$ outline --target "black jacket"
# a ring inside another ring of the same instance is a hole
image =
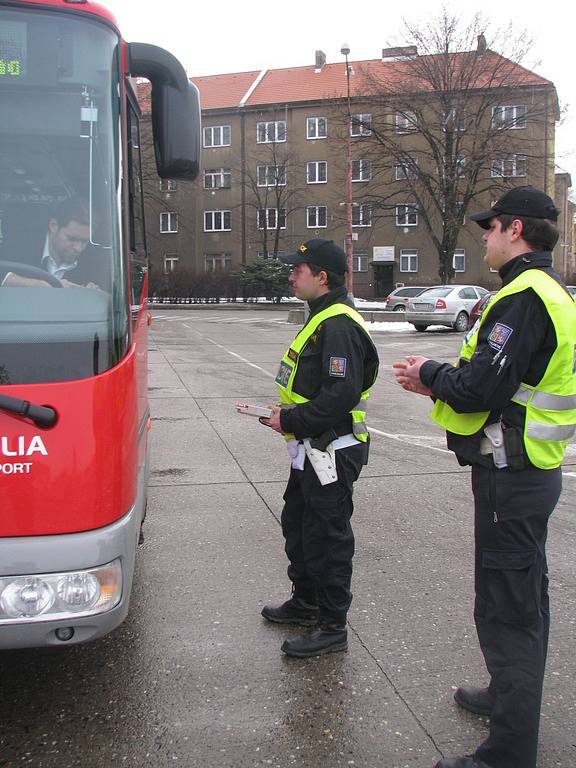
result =
[[[338,435],[349,434],[352,430],[352,420],[349,412],[359,403],[361,393],[373,383],[377,373],[379,360],[376,348],[368,336],[355,322],[345,315],[339,315],[322,322],[301,352],[293,388],[299,395],[308,398],[310,402],[281,411],[281,425],[284,432],[294,434],[296,438],[318,437],[332,429]],[[310,303],[310,318],[335,303],[343,303],[353,306],[347,297],[347,289],[343,287],[334,290]]]
[[[508,438],[512,451],[522,452],[525,409],[510,401],[522,381],[535,386],[541,379],[556,348],[556,336],[553,324],[542,301],[531,288],[499,300],[490,312],[489,318],[481,327],[475,352],[470,362],[461,360],[459,368],[429,360],[421,368],[420,376],[422,383],[432,390],[434,397],[446,402],[457,411],[464,413],[490,411],[490,423],[500,418],[509,431]],[[562,285],[562,281],[553,270],[551,253],[546,252],[532,252],[520,256],[506,263],[499,271],[504,287],[527,269],[542,269]],[[481,464],[493,467],[491,457],[480,457],[479,444],[484,432],[480,431],[469,437],[447,433],[448,447],[455,452],[461,464]],[[500,339],[506,339],[501,351],[489,338],[498,323]],[[523,456],[524,464],[529,465],[528,458]]]

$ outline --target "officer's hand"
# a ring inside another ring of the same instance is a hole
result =
[[[283,431],[280,424],[280,414],[281,408],[276,405],[271,405],[269,406],[273,411],[273,415],[269,418],[260,417],[259,421],[263,424],[270,427],[279,433],[283,435]]]
[[[407,356],[405,361],[398,361],[393,364],[394,373],[397,381],[405,390],[419,394],[431,396],[432,392],[429,388],[423,385],[420,379],[420,369],[422,365],[428,358],[421,356]]]

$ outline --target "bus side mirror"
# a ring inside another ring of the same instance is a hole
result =
[[[141,43],[127,43],[127,63],[129,73],[134,77],[143,77],[150,80],[152,87],[151,98],[153,138],[158,175],[162,178],[193,180],[198,175],[200,163],[201,129],[200,103],[198,89],[189,81],[185,71],[179,61],[167,51],[157,46]]]

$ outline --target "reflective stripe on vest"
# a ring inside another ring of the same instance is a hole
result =
[[[346,304],[336,303],[321,311],[309,319],[308,323],[302,328],[281,360],[280,367],[276,379],[277,390],[284,405],[297,405],[310,401],[293,390],[293,385],[301,352],[323,321],[342,314],[351,318],[366,334],[372,344],[371,337],[362,317],[356,310]],[[352,432],[358,440],[366,442],[368,437],[368,431],[366,423],[367,402],[372,381],[370,387],[361,393],[360,401],[350,412],[352,419]],[[291,439],[292,435],[285,435],[286,439]]]
[[[464,339],[459,359],[470,360],[476,348],[479,329],[483,325],[496,302],[507,296],[532,288],[544,303],[555,330],[557,345],[541,380],[535,388],[523,382],[511,400],[526,409],[525,417],[524,444],[527,455],[533,465],[543,469],[551,469],[560,465],[564,457],[567,443],[576,433],[576,304],[561,286],[546,272],[536,269],[530,269],[523,272],[508,285],[501,289],[490,302],[482,317]],[[448,431],[462,435],[471,435],[479,431],[485,423],[489,415],[488,411],[469,414],[458,413],[447,404],[437,400],[432,412],[433,420]]]

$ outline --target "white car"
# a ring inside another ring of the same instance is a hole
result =
[[[438,325],[452,327],[455,331],[464,332],[468,329],[470,312],[478,300],[488,292],[485,288],[472,285],[443,285],[430,288],[424,291],[418,296],[409,301],[405,315],[406,321],[413,324],[417,331],[424,331],[431,325]]]

